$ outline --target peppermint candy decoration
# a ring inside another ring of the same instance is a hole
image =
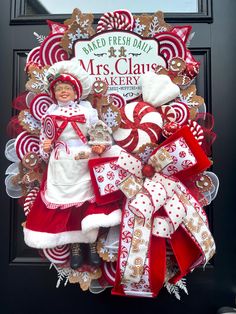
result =
[[[109,94],[109,97],[110,95],[113,99],[113,105],[114,105],[119,109],[120,109],[126,105],[126,101],[122,95],[118,93],[113,93],[115,92]]]
[[[112,286],[114,286],[116,274],[116,262],[104,262],[101,267],[102,272],[104,277],[108,283]]]
[[[107,184],[104,188],[104,190],[105,194],[109,194],[115,191],[116,191],[116,189],[114,185],[112,184]]]
[[[124,243],[128,243],[131,242],[132,238],[132,236],[131,232],[127,231],[123,231],[121,236],[122,240]]]
[[[26,131],[22,131],[17,137],[15,143],[16,153],[18,157],[18,158],[22,160],[23,158],[27,153],[32,152],[39,153],[39,138],[36,136],[30,134]]]
[[[68,55],[67,53],[60,45],[61,40],[64,35],[63,33],[56,33],[48,36],[43,42],[40,48],[40,61],[42,65],[43,66],[48,65],[52,65],[57,62],[65,60],[68,60]]]
[[[105,167],[104,165],[98,165],[100,166],[96,166],[95,165],[94,170],[96,173],[100,173],[104,171]]]
[[[176,57],[182,58],[184,61],[186,58],[186,54],[187,52],[185,44],[180,37],[173,33],[163,32],[154,36],[158,41],[160,45],[160,52],[165,58],[168,61]]]
[[[128,249],[124,246],[121,247],[120,256],[122,259],[127,258],[128,254]]]
[[[129,227],[129,228],[133,229],[134,227],[134,217],[131,217],[131,219],[130,217],[127,223],[127,224]]]
[[[167,171],[169,175],[172,175],[178,172],[178,168],[177,167],[173,165],[169,165],[168,167],[167,165]]]
[[[172,158],[172,162],[174,165],[178,163],[178,158],[176,156],[172,155],[171,158]]]
[[[51,262],[57,264],[64,264],[68,261],[70,254],[70,246],[68,245],[60,245],[62,246],[58,246],[52,249],[43,249],[43,252],[46,258]]]
[[[39,94],[31,100],[30,105],[30,111],[33,116],[36,120],[40,121],[43,116],[44,116],[46,112],[53,102],[52,98],[47,94]]]
[[[112,163],[111,161],[109,165],[112,170],[116,170],[120,167],[118,166],[116,161],[113,161]]]
[[[26,217],[29,213],[34,202],[39,191],[39,188],[38,187],[34,187],[28,194],[25,199],[23,210],[24,210],[25,215]]]
[[[192,120],[188,120],[188,125],[192,133],[197,141],[198,141],[199,145],[203,145],[202,144],[204,137],[204,133],[203,129],[196,121]]]
[[[118,129],[113,133],[113,137],[117,144],[122,147],[128,152],[136,152],[143,144],[157,143],[160,137],[161,130],[163,125],[163,121],[161,115],[157,110],[147,103],[143,102],[131,102],[124,107],[120,109],[121,117],[121,123]]]
[[[183,125],[187,123],[190,114],[189,109],[184,103],[180,102],[173,102],[172,104],[171,102],[171,107],[175,110],[176,116],[176,120],[174,121],[180,125]]]
[[[40,47],[36,47],[32,49],[28,54],[26,61],[26,65],[29,65],[34,63],[35,64],[41,65],[40,60]]]
[[[113,180],[115,176],[114,172],[112,171],[108,171],[107,173],[107,177],[109,180]]]
[[[181,158],[185,158],[186,156],[186,152],[184,151],[180,151],[179,154],[180,159]]]
[[[118,172],[119,179],[122,180],[126,178],[127,176],[127,171],[122,169],[121,168]]]
[[[176,143],[170,143],[172,144],[168,144],[165,146],[164,147],[167,151],[167,152],[171,153],[175,152],[177,148]]]
[[[53,119],[49,115],[45,117],[43,121],[43,128],[44,132],[48,139],[53,140],[54,140],[55,136],[55,127]]]
[[[168,105],[166,106],[162,106],[157,108],[157,110],[161,115],[164,122],[164,123],[175,122],[176,118],[176,114],[175,109]]]
[[[100,175],[97,177],[98,182],[102,183],[104,180],[104,176]]]
[[[182,136],[178,141],[179,145],[183,148],[187,148],[188,146],[184,138]]]
[[[117,29],[122,30],[128,30],[133,31],[134,21],[132,14],[127,10],[118,10],[113,12],[108,12],[103,15],[98,22],[97,31],[97,33],[104,31]]]
[[[187,169],[193,166],[193,162],[190,160],[184,160],[181,164],[181,165],[183,169]]]

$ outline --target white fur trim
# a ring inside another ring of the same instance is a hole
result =
[[[26,244],[31,247],[39,249],[50,248],[54,248],[54,247],[66,244],[73,243],[92,243],[96,241],[98,233],[98,229],[94,229],[88,232],[78,231],[69,231],[58,233],[52,234],[54,233],[50,233],[34,231],[30,230],[31,229],[24,228],[24,239]]]
[[[81,223],[82,229],[84,232],[88,232],[94,229],[94,228],[105,227],[111,227],[120,224],[121,220],[121,211],[122,210],[118,209],[108,214],[110,215],[101,214],[97,214],[89,215],[83,219]]]

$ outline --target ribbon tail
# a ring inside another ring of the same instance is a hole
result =
[[[151,242],[149,254],[150,258],[150,285],[152,292],[154,296],[157,296],[159,292],[163,286],[165,281],[166,267],[166,242],[165,238],[158,237],[154,236],[151,237]]]
[[[179,226],[178,230],[177,230],[171,235],[171,239],[169,241],[170,244],[177,262],[179,270],[177,274],[173,277],[172,277],[170,281],[171,283],[175,283],[177,282],[188,273],[192,270],[194,263],[202,256],[202,252],[200,248],[195,241],[191,238],[186,230],[181,226]]]

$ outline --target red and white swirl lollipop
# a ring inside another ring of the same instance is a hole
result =
[[[108,12],[103,15],[98,22],[97,30],[97,34],[98,33],[102,31],[118,29],[121,30],[128,30],[133,31],[134,21],[132,14],[129,11],[125,10],[118,10],[113,12]]]
[[[46,116],[43,120],[43,128],[44,132],[48,139],[53,140],[54,140],[55,136],[55,125],[53,120],[51,116],[47,115],[49,116]]]
[[[109,96],[111,96],[113,100],[113,104],[119,109],[120,109],[126,105],[126,101],[122,95],[118,93],[112,92],[114,93],[110,93]]]
[[[188,120],[188,125],[192,133],[197,141],[198,141],[199,145],[201,145],[203,141],[204,137],[204,133],[203,129],[196,121],[192,120]]]
[[[39,191],[39,188],[38,187],[34,187],[27,195],[24,202],[24,206],[23,209],[26,217],[28,215],[34,202]]]
[[[36,64],[41,65],[40,58],[40,46],[38,47],[36,47],[31,50],[28,54],[26,61],[26,65],[32,64],[32,63]]]
[[[69,260],[70,252],[70,246],[68,245],[60,245],[62,246],[58,246],[52,249],[43,249],[43,252],[46,258],[51,262],[57,264],[64,264]]]
[[[47,94],[46,93],[44,94],[39,94],[31,100],[30,105],[30,111],[33,116],[36,120],[40,121],[41,119],[53,102],[52,98]]]
[[[174,122],[176,119],[176,113],[175,111],[171,106],[167,105],[165,106],[161,106],[157,108],[157,110],[161,115],[164,122],[164,124],[171,122]]]
[[[65,60],[68,60],[68,55],[67,53],[60,45],[61,40],[64,35],[63,33],[54,33],[56,34],[51,34],[45,39],[40,47],[40,61],[42,65],[42,66],[51,65],[52,65],[57,62]]]
[[[104,262],[101,267],[102,272],[104,277],[108,283],[112,286],[114,286],[116,273],[116,262]]]
[[[189,120],[190,112],[188,106],[181,102],[173,102],[170,104],[173,109],[174,109],[176,114],[176,118],[175,122],[181,125],[187,124],[188,118]]]
[[[26,131],[22,131],[17,137],[15,143],[16,153],[18,157],[18,158],[22,160],[25,155],[30,152],[40,153],[39,152],[39,138],[36,136],[32,135]]]
[[[130,28],[131,29],[127,29],[131,31],[132,31],[134,26],[134,21],[135,23],[132,13],[130,11],[123,9],[119,9],[121,10],[115,10],[114,13],[118,13],[121,14],[121,15],[126,17],[128,24]]]
[[[185,43],[184,43],[180,37],[173,33],[166,32],[162,32],[154,36],[158,41],[160,45],[160,52],[166,59],[168,61],[175,57],[178,57],[183,59],[184,61],[186,58],[186,54],[187,52]]]
[[[119,127],[113,134],[114,139],[119,146],[123,147],[126,151],[131,152],[136,152],[142,145],[152,143],[157,143],[160,137],[161,130],[163,126],[163,121],[161,115],[157,110],[147,103],[143,102],[131,102],[124,107],[120,109],[121,117],[121,123]]]

